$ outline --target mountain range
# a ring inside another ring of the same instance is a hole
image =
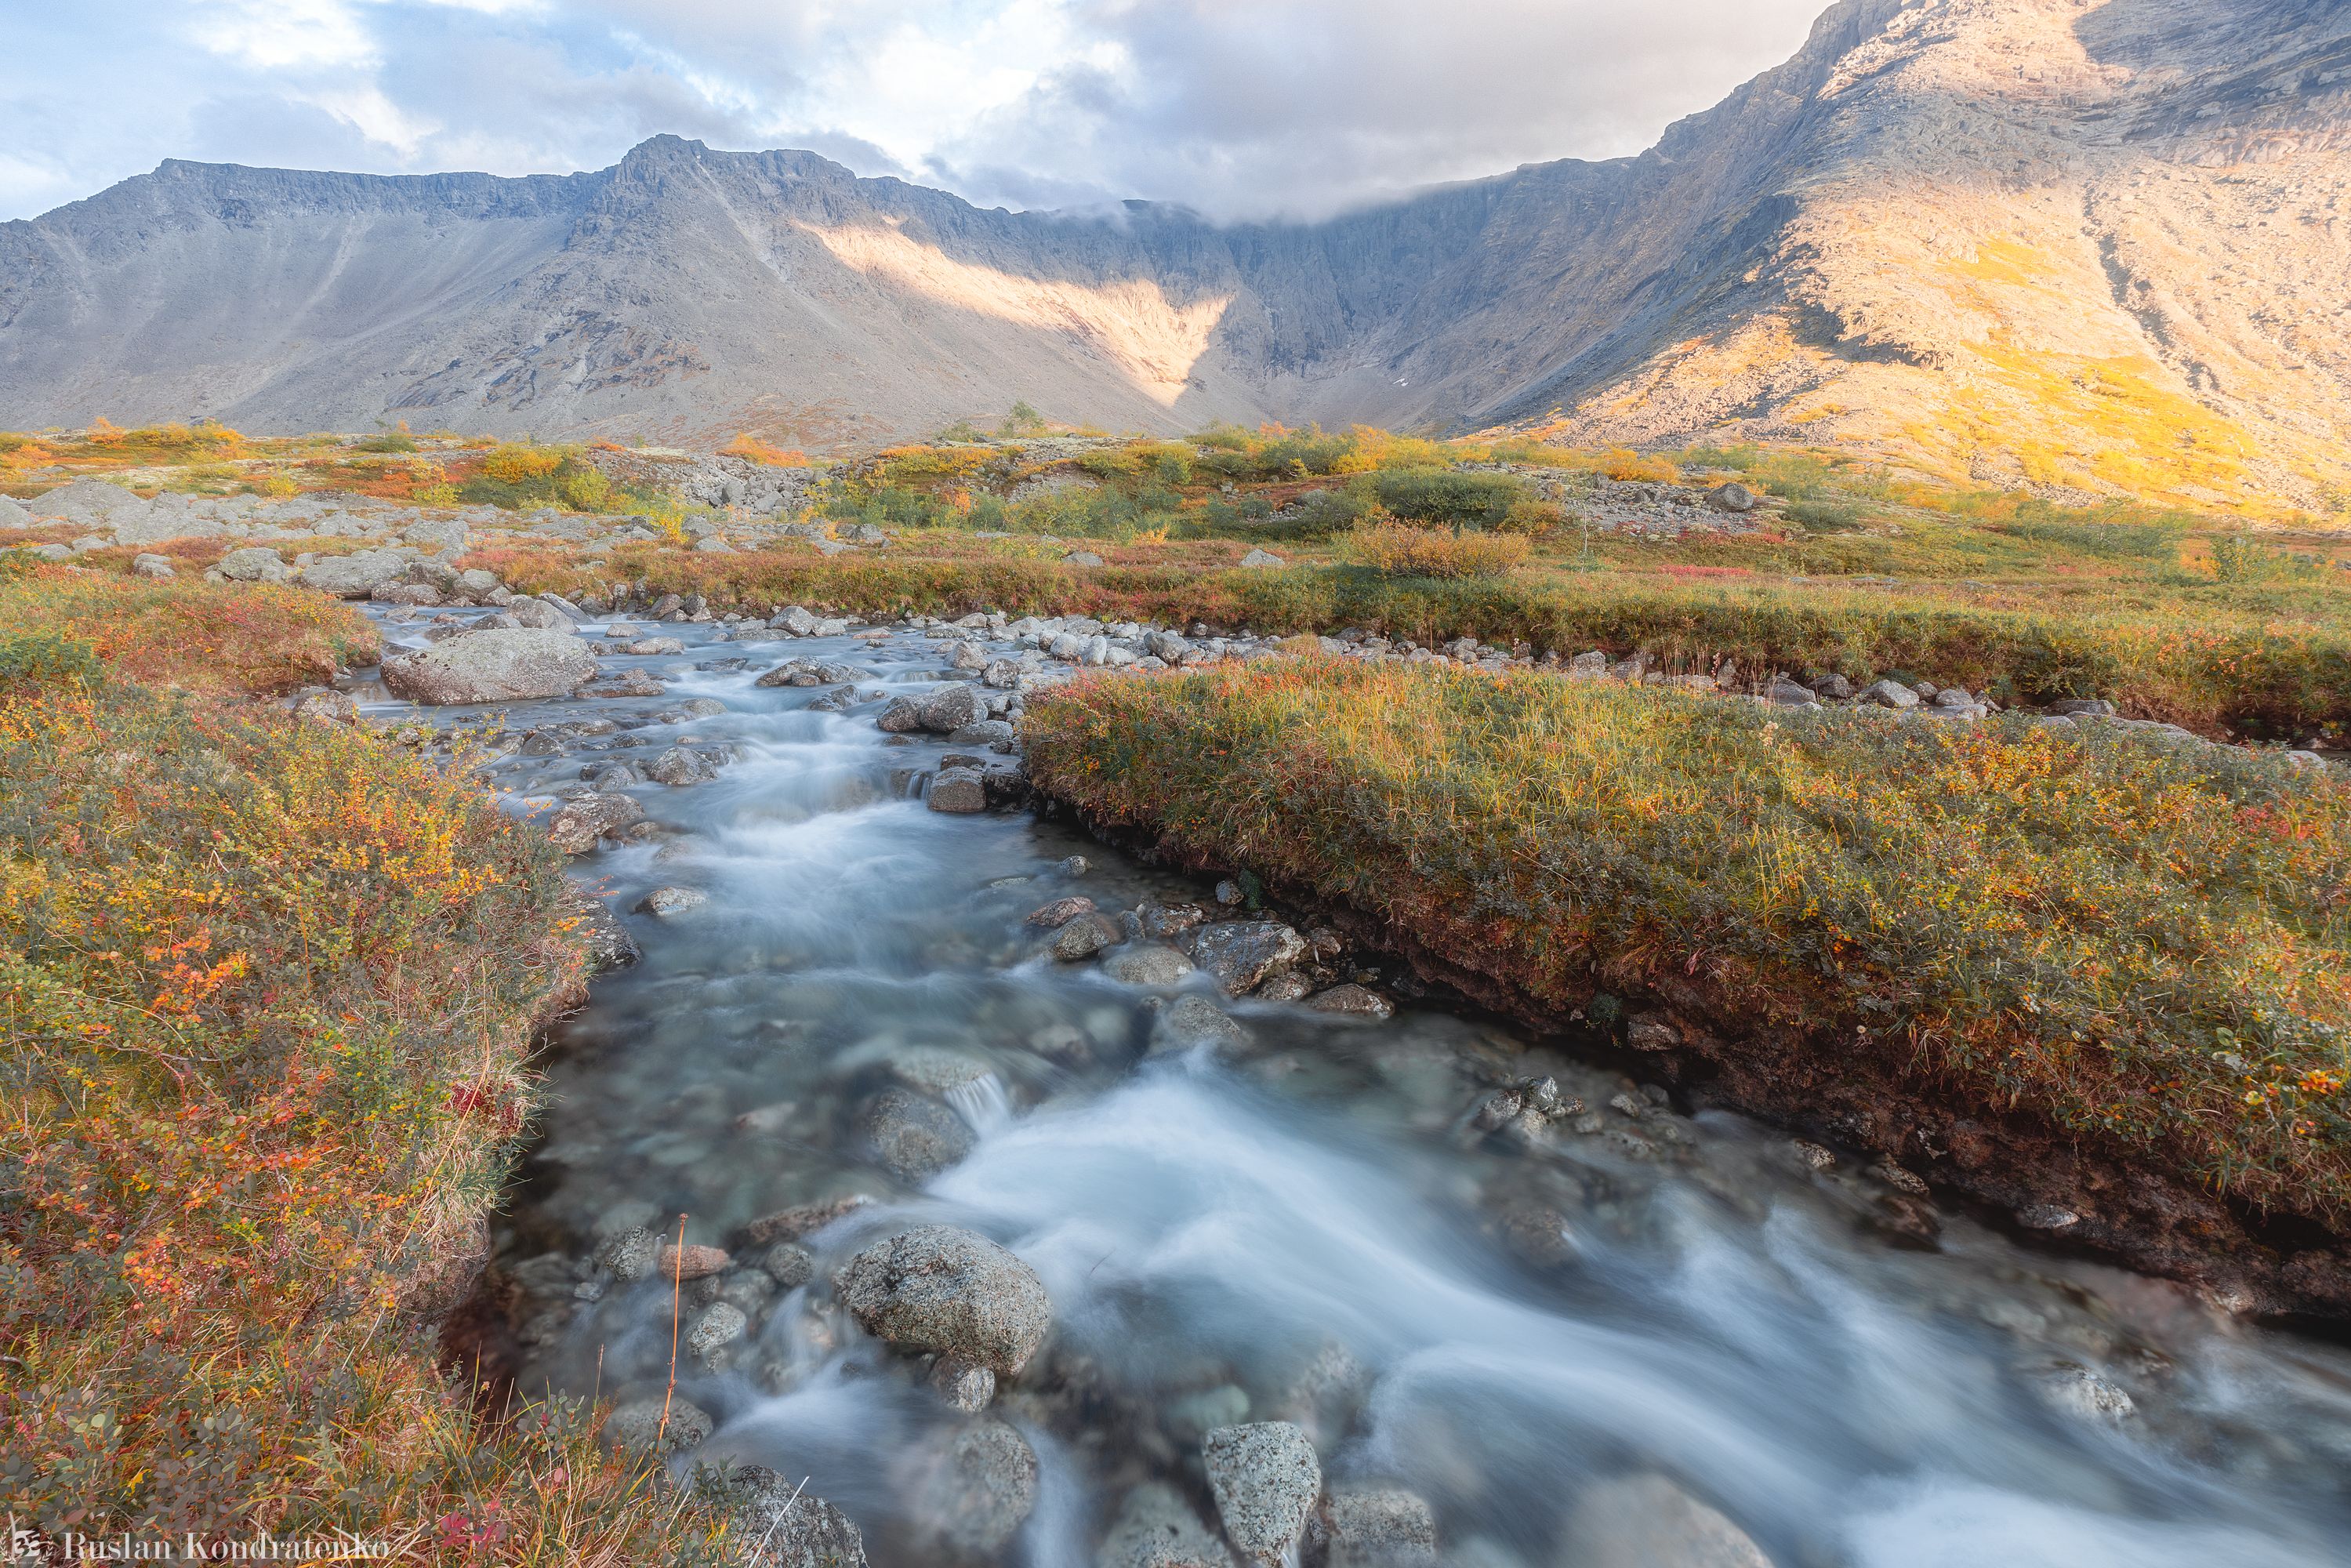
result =
[[[2351,467],[2351,6],[2338,0],[1838,0],[1797,54],[1629,159],[1542,162],[1313,224],[1216,225],[1183,208],[1136,201],[1112,214],[1009,213],[795,152],[729,152],[661,135],[599,172],[373,176],[170,162],[89,199],[0,228],[0,426],[22,429],[210,417],[258,434],[370,425],[705,443],[744,430],[814,450],[874,444],[1029,402],[1057,420],[1170,432],[1223,420],[1525,431],[1584,444],[1785,440],[1843,448],[1943,479],[2030,485],[2062,497],[2126,492],[2203,506],[2345,509]]]

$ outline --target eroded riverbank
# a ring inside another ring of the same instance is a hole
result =
[[[2172,1285],[2022,1250],[1897,1183],[1600,1067],[1518,1040],[1488,1021],[1414,1006],[1396,970],[1374,962],[1331,975],[1405,1004],[1387,1019],[1223,996],[1205,973],[1113,973],[1054,957],[1033,910],[1078,896],[1109,917],[1217,903],[1207,883],[1137,864],[1050,821],[928,810],[920,793],[958,746],[874,727],[887,702],[948,674],[947,652],[925,637],[705,645],[685,626],[679,654],[623,655],[662,695],[544,704],[513,712],[525,738],[492,776],[517,801],[549,807],[589,769],[698,748],[715,762],[706,781],[628,787],[653,826],[580,862],[623,910],[663,887],[705,895],[630,921],[644,961],[602,979],[552,1054],[545,1132],[496,1239],[496,1289],[511,1312],[517,1383],[644,1406],[668,1388],[673,1288],[683,1300],[676,1397],[711,1423],[694,1457],[761,1463],[854,1520],[873,1561],[1144,1562],[1154,1520],[1207,1562],[1235,1527],[1202,1457],[1212,1432],[1279,1420],[1305,1436],[1321,1475],[1313,1530],[1477,1564],[1772,1560],[1781,1563],[2325,1563],[2351,1528],[2339,1479],[2351,1450],[2351,1364],[2332,1349],[2236,1322]],[[870,1336],[835,1298],[834,1272],[872,1245],[918,1223],[952,1224],[1002,1244],[1033,1270],[1051,1305],[1050,1336],[978,1414],[956,1408],[925,1364]],[[802,687],[756,685],[786,654],[855,667],[858,678]],[[822,1224],[760,1219],[859,1195],[872,1200]],[[682,1216],[695,1278],[656,1270]]]

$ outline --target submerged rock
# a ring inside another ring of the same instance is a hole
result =
[[[762,1246],[781,1240],[797,1240],[848,1215],[871,1206],[873,1200],[866,1194],[858,1193],[791,1207],[755,1218],[743,1227],[742,1238],[748,1246]]]
[[[971,1150],[972,1130],[951,1109],[923,1096],[894,1086],[877,1092],[861,1110],[857,1124],[884,1166],[909,1180],[921,1180],[958,1162]]]
[[[1417,1494],[1398,1488],[1351,1487],[1335,1490],[1324,1501],[1314,1522],[1314,1533],[1322,1540],[1324,1568],[1412,1568],[1437,1563],[1437,1528],[1430,1505]]]
[[[658,1458],[703,1443],[716,1427],[710,1415],[682,1397],[655,1396],[617,1406],[604,1421],[601,1435],[607,1447],[614,1452],[639,1458]]]
[[[1206,1044],[1220,1048],[1245,1047],[1253,1039],[1249,1030],[1202,996],[1183,996],[1169,1005],[1154,1030],[1154,1050],[1174,1050]]]
[[[1336,1015],[1384,1020],[1393,1016],[1395,1006],[1388,998],[1358,984],[1345,983],[1314,995],[1306,1004],[1312,1009]]]
[[[1245,1559],[1267,1568],[1278,1568],[1290,1558],[1305,1531],[1322,1490],[1322,1471],[1314,1447],[1301,1428],[1289,1422],[1265,1422],[1219,1428],[1208,1434],[1202,1447],[1203,1462],[1228,1539]]]
[[[941,1551],[951,1559],[968,1561],[993,1558],[1009,1541],[1035,1507],[1039,1469],[1034,1452],[1020,1433],[1002,1420],[980,1419],[952,1437],[944,1447],[918,1456],[911,1491],[915,1512],[934,1551]]]
[[[1176,985],[1192,973],[1194,967],[1181,953],[1169,946],[1149,943],[1134,943],[1118,949],[1102,961],[1102,971],[1108,977],[1122,983],[1151,988],[1164,988]]]
[[[1043,1342],[1051,1322],[1051,1303],[1037,1273],[1009,1250],[971,1231],[949,1226],[925,1226],[903,1233],[861,1251],[835,1276],[835,1289],[842,1303],[866,1332],[901,1350],[930,1351],[1008,1378],[1019,1373]]]
[[[868,1568],[863,1542],[857,1525],[837,1508],[763,1466],[742,1466],[702,1470],[695,1485],[705,1500],[729,1516],[730,1528],[726,1544],[734,1562],[760,1568]]]
[[[1585,1488],[1569,1521],[1561,1563],[1584,1568],[1773,1568],[1771,1560],[1745,1532],[1717,1510],[1700,1501],[1661,1475],[1642,1475],[1599,1481]]]
[[[641,898],[633,907],[635,912],[663,918],[671,917],[709,903],[709,894],[695,889],[670,885],[654,889]]]
[[[1127,1493],[1096,1557],[1098,1568],[1232,1568],[1233,1557],[1221,1540],[1173,1488],[1159,1482],[1145,1482]]]

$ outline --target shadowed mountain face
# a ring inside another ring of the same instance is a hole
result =
[[[87,201],[0,228],[0,426],[213,416],[256,432],[354,426],[401,416],[417,427],[705,440],[746,428],[813,445],[903,436],[1026,399],[1057,418],[1167,431],[1224,418],[1475,428],[1506,423],[1588,443],[1756,436],[1844,444],[1946,476],[2310,505],[2344,479],[2351,392],[2351,7],[2327,0],[1840,0],[1800,54],[1629,160],[1541,164],[1313,225],[1214,226],[1182,210],[1135,203],[1115,217],[1006,214],[797,152],[727,153],[663,136],[603,172],[559,177],[371,177],[170,162]]]

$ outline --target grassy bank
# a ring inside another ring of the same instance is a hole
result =
[[[2351,630],[2304,619],[2274,619],[2216,605],[2118,612],[2055,601],[2012,608],[1836,585],[1679,583],[1605,574],[1533,574],[1458,580],[1395,577],[1341,565],[1243,570],[1202,563],[1077,568],[1009,555],[821,557],[805,549],[713,555],[638,549],[594,569],[550,552],[486,551],[477,556],[521,590],[594,594],[616,579],[643,583],[647,593],[705,594],[715,605],[764,612],[796,601],[863,614],[961,613],[979,610],[1217,624],[1271,632],[1326,632],[1354,626],[1431,646],[1464,635],[1572,653],[1596,647],[1620,657],[1642,649],[1701,668],[1728,657],[1747,672],[1836,670],[1862,683],[1890,673],[1991,691],[2010,702],[2039,703],[2067,696],[2108,696],[2130,713],[2208,731],[2297,738],[2314,730],[2351,727]]]
[[[347,1530],[425,1561],[619,1562],[673,1556],[690,1529],[637,1478],[601,1460],[582,1412],[547,1412],[493,1433],[475,1421],[468,1382],[436,1368],[436,1320],[464,1285],[532,1099],[523,1059],[534,1023],[583,979],[557,859],[466,786],[361,730],[303,723],[240,694],[287,685],[371,638],[356,614],[311,594],[105,579],[46,568],[0,583],[0,1423],[6,1496],[18,1521],[53,1532],[309,1536]]]
[[[1963,1106],[2014,1107],[2231,1197],[2341,1226],[2351,1218],[2351,785],[2296,778],[2272,758],[2209,748],[2178,751],[2130,734],[2056,732],[2016,721],[1948,727],[1864,712],[1807,716],[1669,693],[1547,679],[1309,662],[1155,679],[1090,681],[1033,704],[1026,727],[1032,775],[1101,821],[1141,828],[1203,857],[1353,905],[1563,1016],[1596,995],[1701,994],[1717,1019],[1792,1031],[1832,1070],[1844,1054],[1890,1061]]]

